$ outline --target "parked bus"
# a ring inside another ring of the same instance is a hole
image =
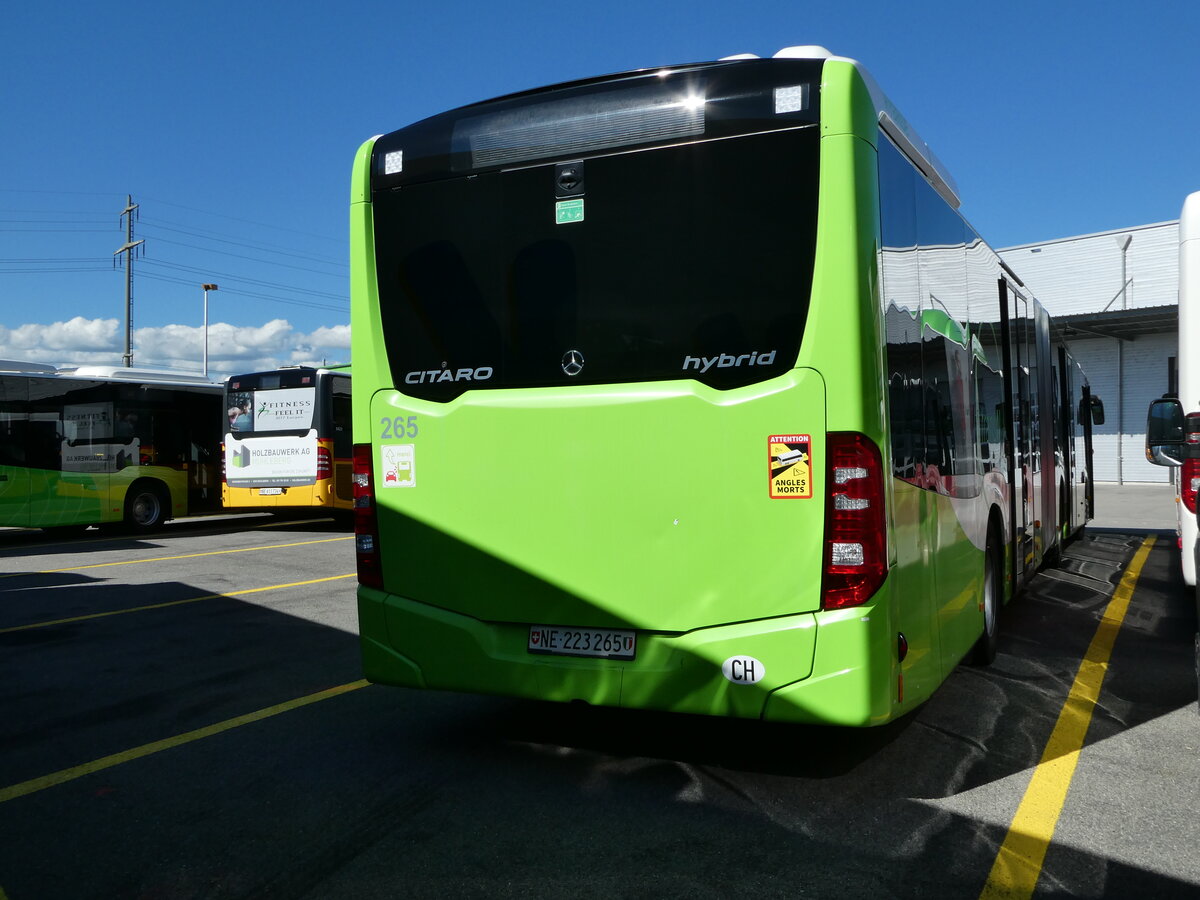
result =
[[[1197,544],[1197,493],[1200,488],[1200,426],[1186,424],[1190,413],[1200,417],[1200,361],[1195,358],[1200,352],[1200,191],[1185,198],[1179,222],[1179,286],[1177,371],[1178,392],[1151,403],[1147,422],[1146,457],[1153,464],[1179,468],[1177,483],[1177,526],[1181,551],[1181,567],[1185,582],[1190,586],[1197,585],[1197,565],[1193,551]]]
[[[121,522],[140,532],[157,528],[170,518],[220,508],[218,477],[222,387],[201,377],[108,366],[54,367],[0,360],[0,526],[82,529],[88,525]]]
[[[786,721],[873,726],[923,702],[965,655],[986,663],[995,654],[997,609],[1084,524],[1090,510],[1090,425],[1100,409],[1041,305],[960,216],[952,179],[859,65],[816,48],[791,48],[770,59],[740,58],[613,75],[520,93],[434,116],[364,143],[355,161],[351,207],[355,478],[360,628],[366,677],[379,683]]]
[[[1194,192],[1185,199],[1179,222],[1179,293],[1177,365],[1178,393],[1152,402],[1147,421],[1146,456],[1154,464],[1178,468],[1176,505],[1178,541],[1181,569],[1185,583],[1194,589],[1198,614],[1200,618],[1200,587],[1197,576],[1200,565],[1200,505],[1196,502],[1200,488],[1200,360],[1196,359],[1200,351],[1200,192]],[[1197,633],[1195,657],[1197,684],[1200,691],[1200,634]]]
[[[224,465],[223,502],[226,507],[249,508],[322,508],[332,510],[349,510],[352,504],[351,417],[351,379],[349,366],[322,368],[294,366],[271,371],[231,376],[226,381],[225,404],[228,418],[224,441]]]

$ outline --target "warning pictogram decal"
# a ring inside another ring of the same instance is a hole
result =
[[[769,437],[770,498],[778,499],[806,499],[812,497],[812,474],[811,437],[806,434],[774,435]]]

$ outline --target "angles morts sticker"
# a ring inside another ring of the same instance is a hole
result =
[[[809,434],[791,434],[787,435],[773,435],[768,438],[769,448],[770,497],[774,499],[806,499],[812,497],[812,468],[811,439]]]

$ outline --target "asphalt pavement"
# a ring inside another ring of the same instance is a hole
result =
[[[1147,531],[1176,531],[1176,494],[1174,485],[1168,484],[1097,482],[1095,486],[1095,516],[1088,526],[1092,531],[1110,529],[1128,533],[1135,533]]]

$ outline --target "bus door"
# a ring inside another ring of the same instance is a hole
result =
[[[1094,498],[1094,469],[1092,399],[1089,384],[1084,380],[1080,392],[1079,420],[1082,426],[1084,456],[1081,475],[1084,485],[1083,515],[1087,521],[1095,517]]]
[[[1054,425],[1057,417],[1055,360],[1051,348],[1049,315],[1042,305],[1034,303],[1034,334],[1033,383],[1035,406],[1032,439],[1035,443],[1034,455],[1035,465],[1035,545],[1038,564],[1060,544],[1058,506],[1061,457],[1059,450],[1060,442]]]
[[[1004,298],[1009,336],[1006,342],[1007,357],[1006,366],[1010,381],[1010,405],[1012,446],[1010,484],[1014,542],[1013,581],[1014,587],[1022,583],[1035,565],[1034,549],[1035,500],[1033,487],[1034,459],[1034,439],[1033,418],[1036,405],[1032,353],[1034,328],[1028,300],[1002,278],[1001,291]]]
[[[1063,344],[1058,349],[1060,376],[1058,380],[1058,387],[1061,403],[1059,415],[1061,420],[1062,460],[1065,489],[1061,498],[1060,513],[1060,527],[1065,526],[1067,533],[1072,533],[1085,524],[1086,504],[1085,498],[1086,484],[1084,477],[1082,440],[1083,424],[1077,414],[1079,409],[1074,401],[1078,389],[1077,364]]]

